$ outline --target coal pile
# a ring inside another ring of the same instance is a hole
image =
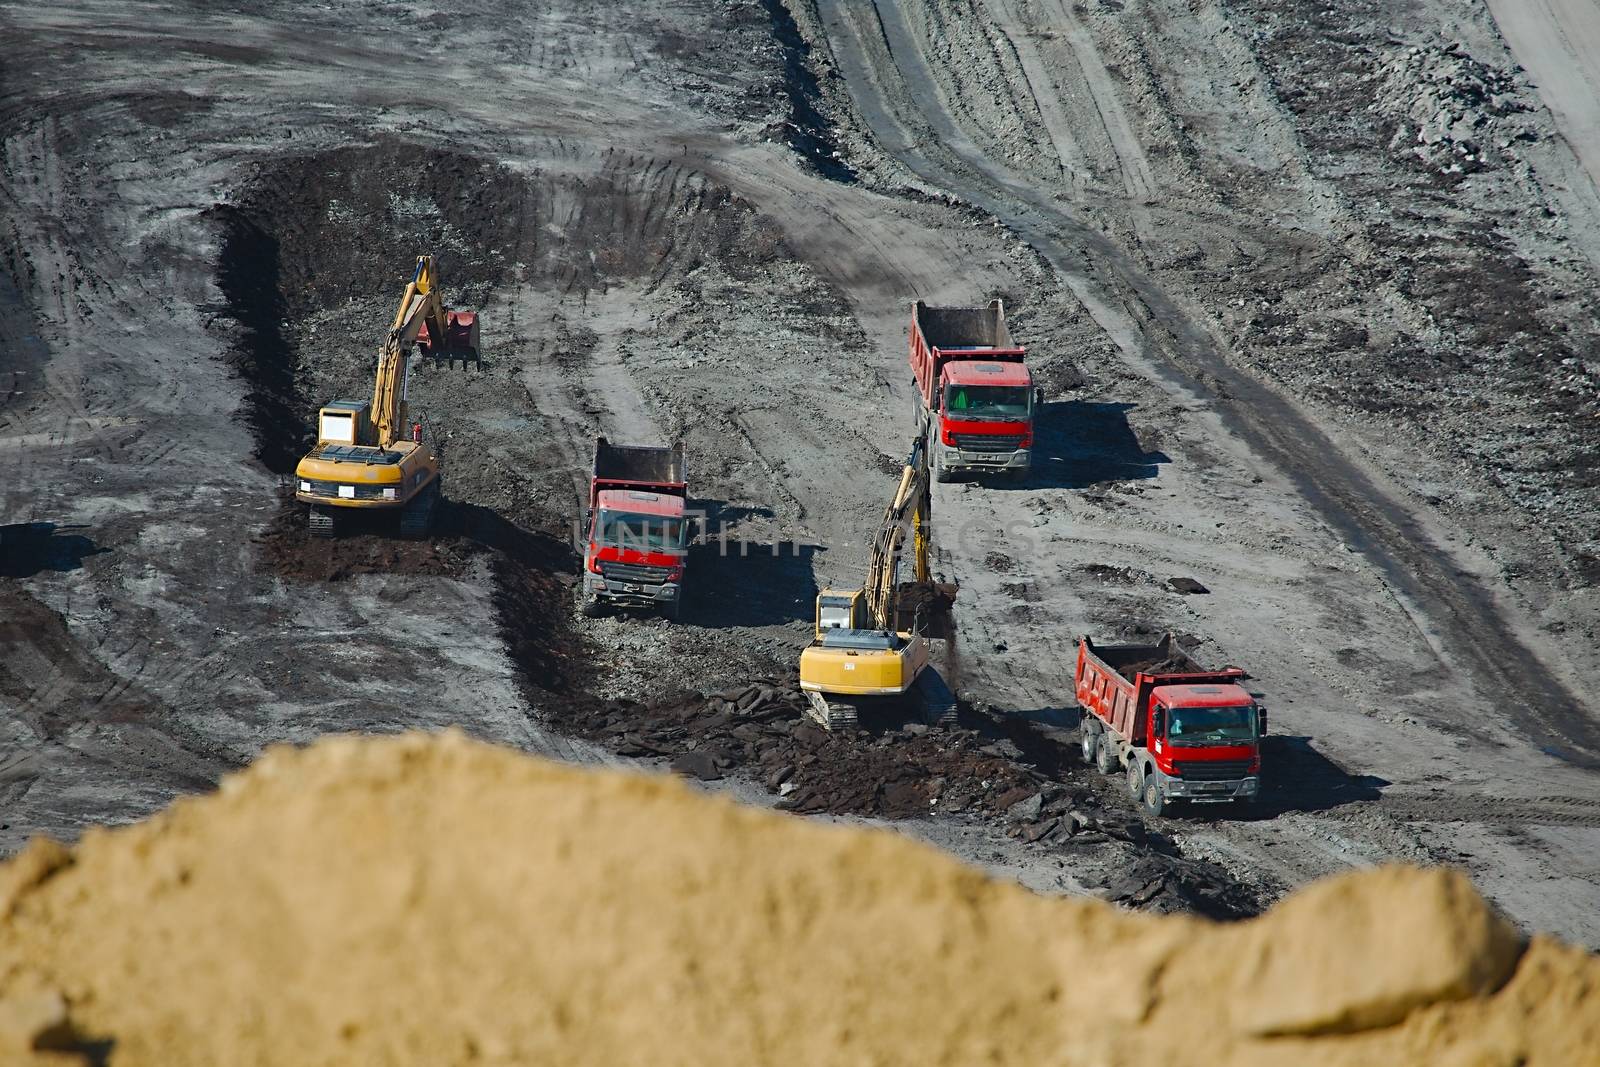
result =
[[[259,557],[269,571],[287,579],[312,582],[338,581],[365,574],[398,574],[460,577],[483,548],[475,543],[455,536],[413,541],[400,539],[393,533],[394,515],[345,517],[347,525],[360,527],[341,537],[323,539],[312,537],[307,528],[306,505],[299,503],[290,491],[280,495],[279,509],[265,529],[255,539]]]
[[[1177,859],[1167,854],[1153,853],[1132,860],[1126,873],[1110,881],[1101,891],[1102,898],[1127,907],[1162,913],[1190,912],[1221,919],[1244,917],[1256,914],[1263,910],[1257,891],[1247,887],[1213,864]]]
[[[782,797],[780,807],[802,814],[848,814],[894,819],[944,812],[1004,816],[1018,801],[1049,791],[1052,798],[1064,791],[1038,770],[1017,759],[1017,747],[969,728],[935,729],[919,723],[875,724],[850,732],[826,732],[804,715],[805,701],[794,678],[762,680],[737,690],[706,695],[682,694],[652,706],[625,699],[570,703],[552,711],[565,730],[606,743],[624,756],[668,758],[677,772],[709,781],[737,772],[763,782]]]
[[[1147,910],[1195,912],[1223,920],[1258,914],[1266,902],[1214,864],[1184,858],[1173,844],[1109,797],[1119,786],[1081,768],[1071,739],[986,707],[963,705],[959,727],[864,720],[861,730],[829,733],[809,721],[796,675],[709,694],[683,692],[650,705],[626,699],[559,701],[545,710],[562,731],[602,743],[624,756],[664,758],[672,772],[707,782],[738,775],[759,782],[781,798],[777,807],[798,814],[852,815],[893,820],[945,815],[989,821],[1022,844],[1065,851],[1104,846],[1128,851],[1127,868],[1103,888],[1106,899]]]
[[[1508,117],[1533,110],[1522,98],[1522,89],[1513,71],[1497,69],[1475,59],[1458,41],[1441,48],[1410,47],[1395,53],[1385,66],[1372,108],[1385,117],[1393,127],[1390,149],[1409,152],[1430,169],[1448,175],[1470,174],[1508,161],[1515,142],[1524,135],[1521,127],[1504,121]]]
[[[1194,673],[1203,671],[1202,667],[1185,655],[1180,652],[1164,657],[1159,656],[1118,665],[1118,670],[1126,677],[1131,677],[1136,673],[1159,674]]]

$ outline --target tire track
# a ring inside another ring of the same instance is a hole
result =
[[[1458,793],[1439,792],[1424,794],[1385,794],[1378,805],[1387,814],[1405,822],[1475,823],[1488,825],[1600,827],[1600,799],[1563,796],[1508,798]]]

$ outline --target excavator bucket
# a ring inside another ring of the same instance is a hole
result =
[[[896,629],[902,632],[914,632],[933,639],[949,640],[954,634],[953,606],[958,590],[957,584],[928,581],[918,582],[900,582],[896,595]]]
[[[477,313],[472,311],[448,310],[445,334],[442,345],[436,345],[425,320],[417,332],[417,343],[422,353],[430,358],[479,362],[479,329]]]

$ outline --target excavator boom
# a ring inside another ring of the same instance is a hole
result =
[[[919,435],[914,441],[895,494],[876,533],[864,591],[873,628],[888,631],[895,629],[899,583],[899,560],[909,531],[912,540],[914,572],[916,582],[929,582],[927,524],[931,509],[931,486],[926,437]]]

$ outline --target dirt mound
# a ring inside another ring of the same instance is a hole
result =
[[[857,732],[825,732],[806,718],[795,675],[708,695],[685,693],[649,705],[628,700],[593,701],[578,695],[542,703],[545,713],[563,732],[606,744],[623,756],[668,758],[673,771],[701,780],[746,775],[780,796],[779,808],[799,814],[855,815],[878,818],[973,817],[996,822],[1024,844],[1064,852],[1115,842],[1133,857],[1125,873],[1100,889],[1106,898],[1154,911],[1186,911],[1226,920],[1257,915],[1264,906],[1257,893],[1216,865],[1184,856],[1169,840],[1150,833],[1138,818],[1101,799],[1107,783],[1084,774],[1073,744],[1046,736],[1024,721],[985,707],[963,706],[961,727],[939,728],[869,716]]]
[[[1311,886],[1261,920],[1232,925],[1132,916],[1096,902],[1038,897],[897,836],[815,826],[696,795],[665,779],[581,771],[448,736],[327,740],[308,750],[274,750],[219,790],[130,829],[89,832],[74,851],[39,840],[0,870],[0,1052],[9,1064],[280,1064],[628,1063],[642,1055],[669,1063],[1141,1064],[1169,1058],[1175,1031],[1190,1062],[1243,1064],[1498,1063],[1575,1067],[1600,1061],[1600,960],[1542,938],[1526,946],[1457,873],[1387,868]]]
[[[1118,665],[1118,670],[1126,677],[1132,677],[1135,673],[1158,674],[1192,673],[1202,670],[1193,660],[1181,653],[1164,657],[1158,656]]]
[[[312,538],[306,526],[306,505],[298,503],[290,492],[284,491],[277,514],[256,538],[260,559],[271,572],[296,581],[337,581],[363,574],[393,574],[459,576],[466,572],[473,557],[479,554],[479,546],[458,538],[442,537],[425,541],[404,540],[394,535],[392,514],[371,520],[371,530],[343,533],[335,539]],[[383,518],[387,518],[390,529],[383,529]]]

